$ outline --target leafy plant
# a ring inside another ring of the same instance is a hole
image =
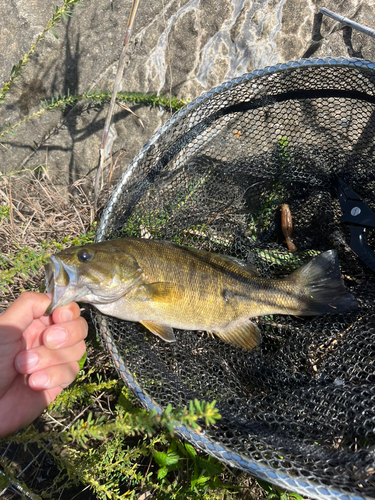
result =
[[[290,161],[290,155],[289,140],[287,136],[281,136],[278,141],[277,145],[278,159],[278,164],[271,187],[265,192],[261,196],[258,209],[251,215],[251,219],[249,227],[249,235],[255,242],[258,235],[258,228],[262,229],[268,227],[271,222],[271,218],[275,208],[279,206],[282,195],[282,186],[280,182],[279,177],[284,168],[286,168]]]
[[[11,207],[8,205],[0,205],[0,223],[5,219],[10,219],[10,215]]]
[[[70,17],[73,14],[71,9],[74,5],[80,7],[79,0],[64,0],[62,7],[55,6],[53,14],[43,31],[38,36],[35,42],[31,46],[28,52],[22,57],[17,64],[12,67],[9,80],[4,85],[0,92],[0,103],[4,100],[12,85],[15,80],[20,74],[26,63],[30,61],[30,58],[34,52],[36,47],[40,41],[44,39],[49,30],[57,38],[53,28],[68,16]]]
[[[222,464],[212,457],[205,458],[198,454],[198,452],[193,446],[188,443],[182,443],[179,439],[173,438],[166,451],[154,451],[153,456],[155,461],[160,467],[156,478],[161,481],[161,484],[170,485],[174,475],[169,473],[179,470],[185,470],[190,483],[190,490],[197,494],[204,492],[207,493],[209,489],[215,489],[224,487],[218,476],[224,472],[224,468]]]
[[[280,168],[281,170],[288,166],[290,160],[289,141],[288,137],[286,136],[281,136],[278,142],[280,154],[279,152],[280,160]]]
[[[72,107],[80,101],[87,101],[102,106],[111,100],[111,93],[99,89],[92,92],[87,92],[83,94],[71,94],[68,90],[66,95],[62,95],[54,96],[47,100],[42,101],[42,105],[40,109],[27,116],[14,125],[9,124],[4,128],[0,129],[0,138],[8,134],[13,135],[20,126],[28,122],[35,120],[48,111],[65,110]],[[117,101],[125,103],[140,104],[151,106],[159,106],[176,111],[182,108],[188,101],[172,97],[170,98],[166,96],[153,94],[146,94],[130,92],[119,92],[117,95]]]
[[[54,414],[53,421],[65,420],[71,409],[79,403],[89,406],[104,392],[116,403],[112,410],[112,417],[96,416],[91,411],[84,417],[74,420],[67,426],[57,431],[46,430],[40,431],[31,426],[12,437],[13,443],[27,447],[36,445],[47,453],[59,465],[58,473],[53,480],[43,486],[40,496],[47,499],[61,494],[64,488],[78,484],[88,487],[101,499],[133,498],[135,490],[150,489],[158,493],[158,498],[172,499],[195,498],[219,498],[219,492],[232,487],[224,484],[218,476],[223,474],[224,467],[216,460],[203,454],[187,443],[182,443],[173,433],[173,423],[179,422],[199,430],[199,420],[209,425],[220,419],[214,403],[192,401],[188,407],[174,410],[169,406],[161,414],[134,407],[134,397],[118,378],[104,381],[93,368],[82,374],[69,389],[60,394],[47,410],[47,415]],[[2,482],[14,480],[16,474],[12,463],[0,459],[5,474],[2,478]],[[127,444],[132,436],[137,446]],[[147,470],[143,464],[148,464]]]
[[[267,500],[303,500],[303,498],[300,494],[285,491],[273,485],[267,483],[261,480],[256,480],[259,484],[267,493]]]

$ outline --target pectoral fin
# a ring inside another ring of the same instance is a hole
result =
[[[169,342],[174,342],[177,340],[176,339],[174,335],[173,330],[171,327],[164,325],[151,321],[140,321],[141,324],[153,333],[158,336],[161,337],[164,341]]]
[[[256,324],[248,320],[240,325],[235,325],[234,327],[230,327],[224,330],[214,331],[215,335],[216,335],[223,340],[244,347],[248,349],[253,349],[257,347],[261,342],[261,335],[259,329]]]

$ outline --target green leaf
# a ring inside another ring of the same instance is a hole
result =
[[[289,498],[290,498],[298,500],[303,500],[303,497],[300,495],[296,493],[290,493],[288,494]]]
[[[162,452],[156,451],[154,451],[153,454],[155,460],[158,465],[164,468],[167,462],[167,454]]]
[[[159,469],[157,477],[159,480],[163,479],[167,474],[168,473],[168,469],[165,467],[161,467],[163,468]]]
[[[212,476],[219,474],[223,472],[223,467],[220,462],[217,461],[213,462],[207,460],[201,457],[197,457],[196,462],[200,467],[201,469],[205,470]]]
[[[180,459],[181,458],[179,454],[175,452],[171,452],[166,455],[166,461],[165,465],[168,466],[170,466],[176,464]]]
[[[167,452],[168,453],[177,451],[179,448],[178,443],[178,439],[174,437],[172,440]]]
[[[198,400],[199,399],[194,399],[194,403],[195,407],[198,412],[202,413],[202,409],[201,404]],[[204,404],[203,402],[202,404]]]
[[[190,457],[190,458],[194,460],[197,454],[196,450],[195,449],[191,444],[187,443],[185,443],[185,448]]]
[[[84,355],[82,357],[79,361],[78,363],[79,365],[79,370],[82,370],[87,358],[87,351],[85,351]]]
[[[192,400],[190,400],[189,403],[189,413],[194,414],[195,412],[194,404]]]
[[[117,404],[127,411],[132,409],[133,406],[130,400],[122,393],[121,393],[118,399]]]
[[[273,489],[273,487],[268,483],[262,480],[258,479],[257,480],[258,484],[267,492],[271,492]]]
[[[164,414],[167,415],[168,415],[172,412],[172,408],[173,409],[171,404],[168,404],[165,410],[164,409]]]
[[[202,475],[196,479],[194,479],[191,481],[191,485],[194,486],[204,484],[211,480],[209,476]]]
[[[191,477],[191,487],[192,491],[195,487],[195,486],[203,484],[210,480],[210,477],[204,474],[204,471],[201,471],[197,463],[198,462],[195,462],[194,467],[194,472]]]

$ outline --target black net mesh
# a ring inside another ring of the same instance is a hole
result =
[[[336,247],[346,287],[358,299],[359,309],[356,313],[306,318],[283,316],[262,317],[259,322],[263,340],[259,351],[247,351],[201,332],[176,331],[177,342],[169,345],[148,332],[142,325],[117,320],[94,312],[97,327],[122,377],[147,407],[162,410],[169,403],[176,407],[185,405],[194,398],[207,401],[216,400],[222,419],[199,435],[183,427],[178,427],[178,433],[209,453],[258,477],[315,498],[375,498],[375,365],[375,275],[350,251],[348,230],[339,220],[342,213],[333,184],[334,171],[375,210],[375,64],[359,60],[325,59],[294,62],[255,72],[232,81],[200,97],[171,119],[142,150],[126,171],[102,217],[98,240],[129,236],[162,239],[239,258],[254,263],[263,277],[275,277],[287,274],[321,251]],[[298,249],[294,255],[287,250],[281,231],[280,205],[289,203],[294,223],[293,239]],[[367,242],[374,248],[371,232]]]

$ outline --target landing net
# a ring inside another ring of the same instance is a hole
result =
[[[177,342],[169,345],[153,335],[141,325],[122,321],[94,313],[97,328],[122,378],[146,407],[161,411],[170,403],[175,407],[186,406],[192,399],[216,401],[222,419],[199,434],[182,426],[176,428],[178,433],[196,446],[225,462],[262,479],[313,498],[375,498],[375,302],[375,274],[349,249],[350,234],[340,220],[342,213],[333,183],[334,171],[375,211],[375,64],[367,61],[328,58],[305,60],[279,65],[242,76],[201,96],[173,117],[143,148],[124,173],[101,219],[97,241],[132,236],[172,241],[180,244],[236,257],[255,264],[261,275],[268,278],[286,275],[318,253],[333,248],[337,250],[345,284],[359,302],[357,313],[301,318],[276,315],[259,319],[263,342],[258,352],[247,351],[201,332],[176,331]],[[288,252],[280,227],[280,207],[288,203],[293,218],[296,253]],[[371,232],[367,237],[370,247],[375,248]]]

